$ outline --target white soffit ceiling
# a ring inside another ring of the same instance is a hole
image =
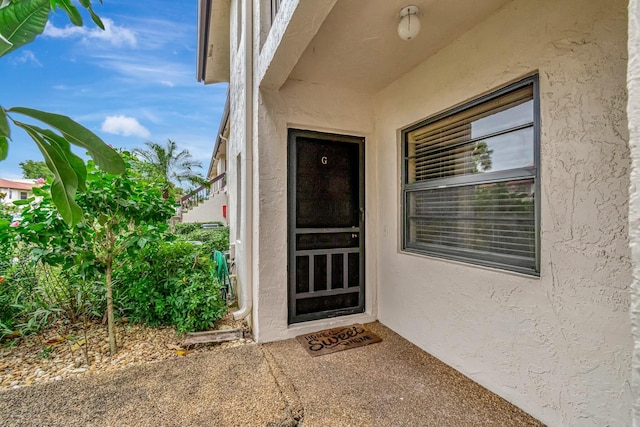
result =
[[[507,0],[338,0],[316,36],[309,45],[289,77],[290,79],[334,86],[348,87],[357,92],[375,93],[385,87],[511,1]],[[406,42],[398,37],[397,30],[400,8],[413,4],[420,8],[421,33],[414,39]]]

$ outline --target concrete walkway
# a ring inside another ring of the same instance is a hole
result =
[[[543,425],[526,414],[419,349],[378,323],[373,323],[369,328],[384,339],[382,343],[313,358],[294,340],[262,345],[251,345],[209,352],[121,371],[8,391],[0,394],[0,425],[7,426],[254,426],[528,426]]]

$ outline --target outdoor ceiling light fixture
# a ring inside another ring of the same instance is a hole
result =
[[[401,39],[406,40],[410,40],[415,38],[418,34],[421,28],[420,21],[418,17],[420,10],[417,6],[411,5],[405,7],[401,9],[400,14],[400,21],[398,27],[398,34]]]

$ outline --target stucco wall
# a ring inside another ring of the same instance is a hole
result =
[[[247,205],[246,200],[240,200],[246,196],[246,162],[245,143],[247,135],[247,121],[246,106],[247,50],[246,46],[247,37],[242,35],[242,31],[246,31],[247,16],[250,12],[247,7],[247,0],[233,0],[231,7],[230,33],[231,37],[230,77],[229,87],[230,101],[229,124],[230,128],[226,156],[228,164],[227,177],[227,190],[228,222],[230,229],[230,243],[235,245],[236,260],[246,259],[245,235],[241,232],[246,226],[247,212],[238,212],[238,206],[245,210]],[[239,261],[236,265],[236,271],[239,299],[248,293],[245,286],[248,279],[247,266]],[[239,32],[237,26],[239,22],[244,28]],[[241,161],[241,167],[237,168],[239,157]],[[238,18],[239,11],[242,16],[239,20]],[[239,7],[240,2],[243,6]]]
[[[214,195],[197,206],[183,214],[182,222],[186,223],[205,222],[220,222],[227,226],[227,220],[223,215],[223,205],[227,205],[227,194],[223,192]]]
[[[630,0],[629,5],[629,36],[628,49],[629,53],[628,72],[628,115],[630,139],[630,148],[632,161],[630,195],[630,216],[629,220],[630,232],[630,240],[634,270],[631,298],[631,314],[633,325],[634,346],[632,381],[634,400],[633,423],[635,427],[640,426],[640,189],[638,185],[640,181],[640,0]]]
[[[550,425],[617,426],[630,424],[631,394],[629,380],[631,349],[630,323],[628,314],[631,273],[627,234],[628,189],[630,168],[626,116],[626,2],[622,0],[603,1],[555,0],[516,0],[376,95],[376,123],[378,195],[378,313],[380,321],[437,357]],[[400,252],[400,145],[397,130],[538,70],[541,79],[541,278],[533,278]]]
[[[259,341],[266,342],[288,338],[327,327],[376,320],[376,306],[375,256],[376,228],[375,153],[370,145],[374,127],[372,101],[370,96],[353,93],[347,90],[297,82],[289,81],[278,91],[261,91],[258,104],[259,140],[256,172],[259,177],[259,198],[256,213],[259,217],[257,228],[259,234],[258,245],[258,278],[260,289],[254,297],[255,335]],[[365,136],[366,208],[366,238],[368,242],[365,261],[366,273],[365,314],[329,319],[288,326],[287,320],[287,133],[287,128],[298,128],[342,134]]]
[[[0,203],[11,204],[15,201],[21,199],[20,192],[27,192],[27,198],[32,197],[33,193],[29,190],[30,191],[24,190],[19,190],[7,188],[0,188],[0,193],[6,194],[4,198],[0,199]]]

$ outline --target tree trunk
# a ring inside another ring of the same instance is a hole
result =
[[[117,350],[115,332],[114,312],[113,307],[112,284],[112,268],[113,260],[111,255],[108,254],[106,262],[106,294],[107,310],[108,330],[108,334],[109,348],[111,356],[115,355]]]

